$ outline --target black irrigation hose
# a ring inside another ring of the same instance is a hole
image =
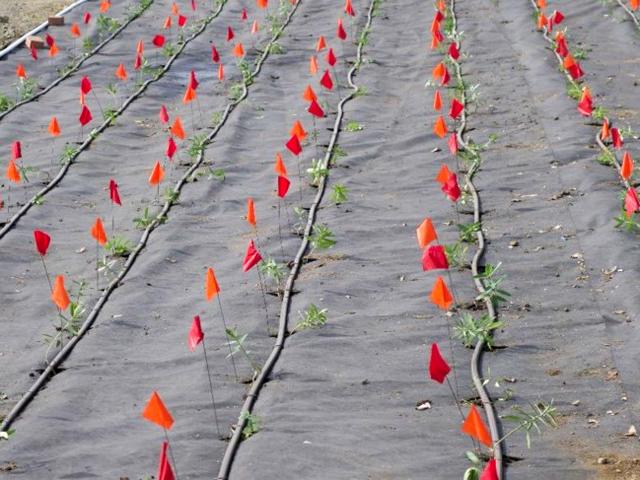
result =
[[[201,27],[183,42],[180,47],[172,57],[167,61],[162,69],[158,74],[144,82],[137,91],[132,94],[111,117],[105,120],[100,126],[89,133],[88,137],[64,165],[56,176],[42,189],[34,196],[19,210],[11,217],[0,231],[0,241],[10,231],[25,214],[62,180],[71,166],[83,151],[87,150],[93,142],[101,133],[112,125],[119,116],[137,99],[147,90],[148,86],[156,82],[162,78],[171,67],[174,62],[190,42],[199,36],[214,19],[218,17],[228,0],[224,0],[219,3],[218,8],[205,19]]]
[[[309,240],[315,221],[316,216],[324,195],[326,188],[328,177],[324,176],[318,186],[318,190],[309,210],[308,218],[303,237],[285,286],[280,312],[278,333],[275,345],[256,379],[252,384],[244,403],[235,429],[223,457],[218,475],[216,480],[228,480],[235,456],[241,443],[243,430],[246,422],[246,415],[251,414],[253,408],[263,386],[275,365],[284,346],[288,329],[288,320],[293,287],[300,270],[304,256],[309,246]],[[344,113],[344,105],[355,97],[358,87],[353,81],[353,76],[360,69],[364,44],[359,41],[357,49],[356,61],[349,71],[347,78],[351,92],[339,102],[337,115],[331,137],[322,164],[322,168],[328,168],[334,148],[337,142]],[[372,23],[373,13],[380,0],[372,0],[368,10],[367,19],[362,31],[367,31]]]
[[[494,410],[492,401],[484,386],[481,372],[481,359],[486,343],[484,339],[479,339],[474,349],[471,362],[471,375],[475,388],[479,395],[486,414],[493,443],[493,452],[496,462],[497,472],[499,480],[504,479],[503,450],[504,441],[501,441],[500,429],[497,416]],[[478,243],[478,247],[472,260],[471,266],[475,287],[479,294],[484,294],[486,290],[478,272],[478,263],[483,257],[486,249],[484,234],[481,227],[476,233]],[[466,184],[473,197],[474,210],[473,214],[474,222],[481,225],[481,208],[480,199],[473,181],[473,177],[481,165],[479,159],[468,171],[465,177]],[[462,90],[461,101],[464,107],[462,113],[461,121],[456,133],[459,144],[467,150],[467,144],[464,139],[467,121],[466,114],[466,91]],[[484,302],[491,320],[495,322],[497,315],[493,303],[490,298],[485,298]],[[455,0],[451,0],[451,12],[453,24],[452,30],[457,38],[457,18],[455,12]],[[463,83],[461,68],[459,62],[452,59],[455,69],[456,78],[459,83]]]
[[[603,152],[606,152],[608,156],[612,159],[618,172],[620,173],[622,168],[621,162],[618,159],[616,153],[607,147],[600,137],[600,131],[597,131],[595,138],[597,144]],[[563,59],[553,48],[555,44],[554,40],[549,35],[549,33],[545,25],[542,32],[544,38],[552,47],[551,49],[555,55],[560,66],[563,67]],[[580,88],[581,84],[572,78],[570,74],[563,68],[561,68],[568,82],[572,84],[576,88]],[[621,182],[626,189],[633,188],[630,182],[620,176]],[[617,0],[633,17],[638,25],[638,21],[634,14],[619,0]],[[539,14],[540,10],[534,0],[530,0],[532,5],[537,13]]]
[[[188,180],[203,162],[206,148],[212,142],[237,106],[248,96],[247,84],[243,82],[243,92],[240,97],[227,105],[224,111],[220,122],[214,127],[206,138],[202,149],[198,155],[196,161],[186,171],[174,186],[175,199],[166,201],[161,209],[154,219],[147,227],[119,273],[107,286],[84,321],[76,336],[69,341],[51,361],[34,383],[9,413],[0,426],[0,432],[6,432],[18,416],[35,397],[39,391],[47,382],[93,325],[111,294],[119,287],[146,245],[151,234],[167,217],[168,213],[179,196],[182,189]],[[250,75],[251,81],[260,73],[263,64],[269,55],[270,48],[277,40],[288,25],[302,0],[298,0],[283,24],[268,43]],[[218,9],[218,14],[224,4],[223,2]]]
[[[27,104],[36,100],[50,91],[62,82],[78,71],[85,61],[97,54],[105,46],[118,35],[128,26],[134,21],[141,17],[151,6],[155,0],[150,0],[148,5],[131,17],[102,42],[89,52],[84,55],[82,59],[75,64],[72,68],[63,75],[59,77],[42,90],[26,99],[17,102],[10,108],[0,114],[0,121],[21,106]]]

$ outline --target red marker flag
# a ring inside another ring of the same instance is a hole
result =
[[[174,475],[169,461],[167,457],[168,442],[163,440],[160,457],[158,472],[157,480],[176,480]]]
[[[90,22],[91,18],[91,14],[89,12],[85,12],[83,16],[83,21],[86,25],[87,24]]]
[[[422,261],[423,271],[426,271],[438,269],[448,269],[449,267],[445,251],[444,246],[440,245],[432,245],[425,249],[422,257]]]
[[[459,146],[458,148],[457,134],[455,132],[450,134],[448,141],[448,146],[450,151],[452,155],[456,155],[458,151]]]
[[[253,240],[250,240],[246,250],[245,257],[243,261],[242,268],[244,272],[247,272],[262,260],[262,258],[260,254],[256,248]]]
[[[354,9],[352,5],[352,1],[350,0],[346,0],[344,10],[347,15],[351,16],[355,16],[356,14]]]
[[[446,377],[451,370],[450,366],[447,363],[441,354],[437,343],[433,343],[431,346],[430,356],[428,368],[430,378],[435,381],[441,384],[445,381]]]
[[[83,94],[86,95],[91,91],[92,87],[92,85],[90,79],[86,76],[84,76],[81,80],[80,84],[80,88]]]
[[[109,193],[112,203],[120,206],[122,205],[120,195],[119,196],[118,184],[112,179],[110,179],[109,184]]]
[[[231,27],[229,26],[227,29],[227,34],[226,38],[227,42],[231,41],[234,37],[235,36],[233,31]]]
[[[79,117],[79,121],[82,126],[84,126],[89,123],[92,119],[92,116],[90,111],[86,105],[84,105],[83,104],[81,113]]]
[[[46,254],[50,245],[51,239],[49,235],[45,232],[40,230],[34,230],[33,234],[34,236],[34,240],[36,248],[39,254],[44,257]]]
[[[325,70],[325,71],[320,81],[320,84],[324,87],[329,90],[332,90],[333,86],[333,82],[331,78],[330,74],[328,70]]]
[[[610,132],[612,137],[612,144],[614,148],[618,150],[622,148],[623,144],[623,140],[618,129],[614,127],[609,130],[611,131]]]
[[[142,64],[142,56],[141,54],[137,54],[134,63],[134,70],[138,70],[141,68]]]
[[[336,34],[340,40],[346,40],[347,36],[347,34],[344,28],[343,24],[342,19],[339,18],[337,22],[337,27]]]
[[[189,79],[188,86],[194,90],[198,89],[199,83],[196,77],[195,71],[191,70]]]
[[[460,54],[457,43],[456,42],[452,42],[449,47],[448,52],[449,56],[454,60],[458,60]]]
[[[159,119],[161,123],[166,124],[169,122],[169,115],[165,106],[166,105],[162,105],[159,114]]]
[[[593,109],[593,104],[591,94],[588,87],[584,86],[582,90],[582,95],[579,103],[577,108],[580,113],[585,116],[591,116]]]
[[[151,396],[142,413],[142,417],[156,424],[164,429],[171,429],[174,421],[170,413],[162,401],[158,393],[154,391]]]
[[[187,17],[183,15],[179,15],[178,18],[178,23],[179,27],[183,27],[185,26],[187,21]]]
[[[321,107],[320,106],[317,102],[317,101],[313,100],[307,110],[310,114],[316,117],[320,118],[324,118],[325,114]]]
[[[290,139],[286,142],[285,146],[293,155],[297,156],[302,152],[302,148],[298,138],[296,135],[292,135]]]
[[[334,53],[332,48],[330,48],[327,54],[326,59],[327,63],[332,67],[334,67],[337,61],[337,59]]]
[[[153,37],[152,42],[153,45],[158,48],[162,48],[164,45],[165,41],[165,37],[159,34],[158,34]]]
[[[278,185],[278,193],[277,193],[280,198],[285,198],[290,186],[290,182],[287,177],[280,175],[279,175],[277,181]]]
[[[213,63],[217,63],[220,61],[220,57],[218,52],[215,46],[212,46],[211,54],[211,58]]]
[[[496,461],[493,457],[486,465],[480,477],[480,480],[499,480],[497,472],[497,468]]]
[[[21,142],[19,141],[14,141],[12,144],[12,158],[14,161],[19,159],[22,158],[21,146]]]
[[[193,319],[192,325],[189,331],[188,338],[188,346],[189,350],[193,352],[197,346],[197,345],[201,343],[204,337],[204,334],[202,330],[200,318],[197,314]]]
[[[246,8],[243,8],[241,14],[241,21],[246,21],[248,18],[248,16]]]
[[[625,206],[626,217],[630,218],[634,212],[638,211],[640,207],[640,202],[637,193],[634,188],[629,188],[625,196],[624,206]]]
[[[441,189],[451,201],[456,202],[460,198],[461,192],[457,180],[457,174],[451,173],[447,182],[442,185]]]
[[[175,142],[172,137],[168,137],[166,151],[165,150],[165,154],[171,161],[177,149],[177,146]]]
[[[462,112],[464,108],[463,104],[460,102],[455,98],[453,98],[451,102],[449,113],[449,116],[454,120],[458,118],[458,117]]]

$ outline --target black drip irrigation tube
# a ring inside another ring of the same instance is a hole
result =
[[[8,115],[23,105],[30,103],[38,99],[50,91],[55,87],[78,71],[85,61],[97,54],[112,40],[116,37],[127,27],[133,22],[138,19],[151,7],[155,0],[150,0],[148,5],[130,17],[117,29],[103,41],[93,49],[87,53],[68,71],[63,75],[59,77],[42,90],[26,99],[17,102],[10,108],[0,114],[0,122]]]
[[[329,176],[324,176],[318,186],[318,190],[313,202],[310,207],[306,226],[301,244],[298,250],[285,285],[279,318],[279,325],[276,341],[270,354],[246,396],[239,418],[222,460],[217,480],[228,480],[233,462],[242,440],[242,434],[246,421],[246,416],[251,413],[261,391],[276,363],[284,347],[288,330],[288,322],[290,310],[291,296],[295,281],[302,265],[304,256],[309,246],[309,240],[321,202],[325,192]],[[364,44],[358,43],[356,59],[354,64],[348,72],[347,79],[351,92],[339,102],[337,114],[328,147],[322,162],[322,168],[328,168],[333,151],[337,143],[341,125],[344,115],[344,105],[354,98],[358,88],[352,78],[358,71],[362,63],[363,49]],[[372,0],[369,7],[366,21],[363,31],[368,30],[371,25],[375,8],[380,0]]]
[[[635,24],[637,26],[636,27],[640,29],[640,21],[636,15],[633,12],[623,1],[624,0],[616,0],[616,1],[625,11],[631,18]]]
[[[147,226],[138,242],[127,259],[122,269],[114,279],[110,282],[96,302],[80,328],[77,335],[70,340],[48,364],[45,369],[9,413],[0,425],[0,432],[6,432],[51,377],[56,374],[57,370],[93,325],[110,296],[120,285],[147,244],[152,232],[165,221],[168,213],[179,197],[181,191],[188,180],[203,162],[206,149],[212,142],[237,106],[249,95],[246,80],[243,84],[243,92],[240,97],[227,105],[223,113],[221,121],[207,136],[202,149],[196,158],[196,160],[177,182],[174,187],[175,199],[167,200],[152,222]],[[302,0],[298,0],[288,15],[284,23],[272,37],[265,48],[249,78],[251,82],[260,72],[263,64],[269,56],[270,48],[277,40],[291,21]],[[225,3],[221,3],[216,16],[220,11]]]
[[[503,449],[504,442],[501,438],[501,428],[490,397],[484,386],[481,366],[482,356],[486,343],[484,339],[480,339],[475,345],[471,361],[471,377],[486,414],[489,428],[493,443],[493,454],[496,461],[496,467],[499,480],[504,480]],[[484,294],[486,290],[478,272],[478,263],[483,258],[486,247],[484,234],[481,227],[476,233],[478,247],[472,260],[471,266],[475,287],[479,294]],[[468,171],[465,176],[465,181],[473,199],[474,209],[473,213],[474,223],[481,224],[481,207],[480,198],[473,182],[473,177],[480,167],[480,161],[477,161]],[[467,124],[466,107],[466,91],[462,89],[461,102],[464,107],[461,114],[461,121],[456,133],[458,142],[463,149],[467,149],[467,144],[464,138]],[[497,315],[491,298],[485,298],[484,302],[491,320],[495,322]],[[457,38],[457,18],[455,12],[456,0],[451,0],[451,12],[453,24],[452,30]],[[458,83],[463,82],[460,64],[457,60],[452,59],[455,69],[455,73]]]
[[[620,172],[622,168],[621,162],[618,159],[616,153],[607,147],[600,137],[600,131],[598,131],[595,136],[595,141],[602,151],[606,152],[613,161],[618,172]],[[546,25],[543,29],[542,34],[544,38],[552,47],[551,49],[555,55],[561,68],[563,64],[563,59],[553,47],[555,44],[554,40],[549,35]],[[574,80],[568,72],[563,68],[563,72],[568,82],[577,88],[581,88],[581,84]],[[624,7],[627,12],[633,17],[637,25],[639,25],[636,16],[623,4],[621,0],[617,0],[620,5]],[[626,189],[633,188],[630,182],[620,176],[621,182]],[[530,0],[532,5],[537,13],[539,14],[540,10],[537,6],[534,0]]]
[[[90,132],[87,138],[79,147],[70,159],[64,165],[53,179],[22,206],[7,222],[0,230],[0,241],[14,227],[23,216],[49,192],[60,183],[72,165],[82,153],[88,149],[93,142],[99,135],[113,124],[117,118],[121,116],[134,101],[141,97],[150,85],[160,80],[168,72],[175,61],[181,54],[189,43],[202,34],[207,27],[214,19],[218,17],[228,0],[224,0],[219,3],[218,8],[207,17],[200,28],[184,41],[174,55],[170,57],[160,72],[152,78],[145,81],[121,106],[113,115],[112,117],[105,120],[101,125]]]

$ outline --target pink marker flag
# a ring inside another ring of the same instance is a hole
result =
[[[640,207],[640,202],[636,190],[633,188],[629,188],[626,193],[624,202],[626,215],[629,219]]]
[[[430,358],[428,368],[429,374],[431,379],[441,384],[444,382],[447,376],[451,369],[441,354],[437,343],[433,343],[431,346]]]
[[[287,177],[280,175],[279,174],[278,179],[278,196],[283,199],[286,195],[288,191],[290,186],[290,182]]]
[[[193,352],[197,346],[201,343],[204,337],[204,334],[201,327],[201,322],[200,318],[197,314],[193,319],[191,328],[190,328],[188,336],[188,344],[189,350]]]
[[[110,179],[109,184],[110,200],[111,198],[112,203],[120,206],[122,205],[120,197],[118,188],[118,184],[112,179]]]
[[[426,271],[440,269],[448,269],[449,267],[446,255],[444,246],[440,245],[432,245],[425,249],[422,257],[422,261],[423,271]]]
[[[165,106],[166,105],[162,105],[159,114],[159,119],[161,123],[166,124],[169,122],[169,115]]]
[[[286,143],[285,145],[286,147],[293,155],[298,156],[302,151],[302,147],[299,141],[298,136],[294,134],[291,137]]]
[[[243,271],[247,272],[262,260],[262,258],[260,254],[256,248],[253,240],[250,240],[248,245],[242,267]]]
[[[459,146],[458,148],[457,134],[455,132],[450,134],[448,141],[448,146],[450,151],[452,155],[456,155],[458,151]]]

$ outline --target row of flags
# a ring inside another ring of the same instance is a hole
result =
[[[172,429],[174,422],[172,415],[158,393],[154,390],[141,415],[163,429],[165,438],[161,445],[157,479],[162,480],[178,479],[178,475],[167,432]],[[51,279],[46,263],[52,241],[51,235],[43,230],[38,229],[33,231],[33,241],[50,289],[50,299],[60,315],[70,308],[71,300],[63,275],[56,275]],[[322,60],[318,57],[323,51],[326,68],[317,80],[319,87],[329,93],[337,88],[335,67],[339,62],[335,49],[329,45],[328,39],[322,36],[315,42],[315,51],[309,62],[309,72],[312,77],[317,77]],[[186,134],[181,118],[177,116],[172,118],[166,105],[161,105],[158,112],[158,119],[163,128],[168,132],[165,155],[170,162],[179,148],[179,141],[185,140]],[[257,218],[253,199],[248,198],[246,221],[253,229],[255,238],[248,241],[241,267],[244,272],[248,272],[258,265],[263,258],[258,248],[257,227]],[[211,389],[212,402],[215,414],[215,402],[204,341],[205,337],[200,316],[195,316],[187,333],[187,346],[192,352],[202,343]],[[317,142],[316,120],[327,117],[318,95],[311,85],[307,85],[301,95],[307,104],[306,110],[313,124],[314,141]],[[309,134],[300,120],[296,120],[289,132],[289,138],[283,145],[299,161]],[[81,110],[77,120],[82,128],[94,120],[87,101],[89,94],[96,95],[89,76],[84,76],[80,79],[79,90]],[[276,175],[276,192],[281,202],[287,196],[290,181],[282,152],[276,152],[273,169]],[[207,301],[218,299],[223,324],[225,319],[220,301],[221,288],[213,268],[209,267],[206,271],[204,282],[204,294]],[[109,239],[103,218],[97,216],[87,228],[87,234],[96,242],[96,252],[107,245]],[[20,163],[22,159],[22,144],[17,140],[11,147],[11,158],[6,175],[12,183],[20,183]],[[182,101],[185,105],[197,100],[197,91],[199,84],[195,71],[191,71]],[[111,177],[107,188],[110,206],[122,206],[123,199],[117,182]],[[156,161],[150,173],[147,183],[158,188],[166,175],[162,162]],[[49,122],[47,131],[53,138],[61,135],[62,127],[54,115]],[[224,78],[220,54],[216,47],[212,46],[211,61],[219,66],[219,80]],[[341,17],[336,24],[336,40],[345,41],[348,37]],[[125,65],[121,62],[114,75],[120,80],[125,81],[129,78]],[[144,53],[144,41],[139,41],[136,47],[136,65],[142,62]],[[348,17],[357,15],[350,0],[345,0],[344,12]],[[241,43],[236,43],[232,49],[235,57],[243,57],[245,53]],[[155,35],[150,43],[158,47],[163,43],[163,35]],[[230,25],[227,30],[227,41],[231,42],[236,37]],[[19,78],[27,78],[24,66],[20,65],[17,72]],[[266,9],[268,0],[257,0],[258,8]],[[172,15],[181,15],[175,1],[172,7]],[[246,8],[242,10],[241,21],[249,20]],[[257,21],[253,21],[252,34],[258,31]],[[178,24],[187,22],[178,18]],[[191,4],[195,11],[195,0]],[[170,22],[165,18],[165,26]]]
[[[454,157],[459,151],[458,130],[448,126],[442,111],[444,104],[440,88],[447,88],[452,78],[446,65],[456,65],[460,57],[460,44],[453,40],[449,45],[445,45],[445,57],[432,69],[432,77],[435,87],[432,106],[437,115],[432,131],[438,138],[445,139],[450,153]],[[445,270],[451,280],[445,247],[438,242],[438,236],[431,218],[426,217],[416,229],[417,246],[422,250],[422,271]],[[460,427],[462,432],[490,449],[494,446],[491,436],[476,406],[472,404]],[[458,399],[448,378],[451,368],[442,354],[437,343],[432,343],[429,350],[428,371],[429,378],[441,385],[446,382],[457,405]],[[457,174],[449,170],[448,166],[443,162],[435,179],[441,186],[442,193],[456,206],[461,196],[461,190],[458,183]],[[430,302],[443,311],[448,311],[454,303],[455,299],[443,277],[439,274],[435,280],[429,298]],[[441,31],[441,23],[449,15],[454,15],[443,0],[438,0],[436,4],[436,9],[431,25],[431,49],[442,48],[445,38]],[[459,122],[465,113],[465,104],[454,96],[450,101],[447,116],[450,122]],[[498,467],[495,458],[490,458],[481,473],[480,480],[498,480]]]
[[[578,112],[585,117],[593,118],[594,106],[593,96],[589,87],[583,79],[584,72],[579,63],[572,55],[566,39],[566,31],[557,31],[553,38],[555,46],[554,50],[561,61],[561,66],[574,83],[582,88],[577,107]],[[619,174],[626,189],[624,201],[625,216],[629,219],[640,209],[640,201],[637,191],[630,182],[634,172],[634,163],[630,153],[625,151],[619,169]],[[556,10],[547,15],[547,0],[536,0],[537,12],[537,27],[551,39],[555,26],[561,24],[565,18],[563,14]],[[616,151],[622,150],[624,142],[619,129],[613,125],[613,121],[605,117],[602,121],[599,137],[603,144],[608,144]],[[639,8],[640,0],[630,0],[630,8],[635,11]]]

